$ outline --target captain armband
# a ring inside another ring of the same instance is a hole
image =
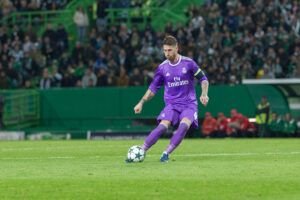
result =
[[[201,69],[197,69],[199,70],[194,74],[194,78],[195,76],[199,81],[200,79],[201,84],[203,82],[201,81],[207,80],[208,82],[208,80],[204,73]]]

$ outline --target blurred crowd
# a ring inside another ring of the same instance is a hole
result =
[[[236,1],[238,0],[216,1],[211,1],[197,8],[192,3],[189,9],[185,11],[186,15],[191,19],[188,24],[185,32],[177,31],[177,37],[182,39],[182,43],[190,46],[185,53],[189,56],[194,58],[201,66],[206,67],[206,71],[212,84],[222,84],[226,83],[233,84],[240,83],[243,79],[250,78],[285,78],[300,77],[300,17],[299,2],[296,0],[277,0],[273,1],[253,0]],[[175,34],[171,30],[170,34]]]
[[[63,9],[67,4],[71,0],[1,0],[0,3],[0,19],[15,11],[38,11],[42,10],[43,11],[48,10],[52,10]]]
[[[149,85],[152,79],[155,69],[164,59],[161,43],[166,34],[174,35],[179,41],[180,53],[194,59],[206,73],[212,85],[217,84],[240,84],[243,79],[256,78],[285,78],[300,77],[300,12],[298,0],[277,0],[273,1],[261,0],[207,0],[201,5],[190,4],[189,8],[183,10],[189,21],[185,24],[179,21],[176,25],[167,21],[164,31],[155,31],[149,22],[142,31],[135,26],[129,28],[126,24],[116,25],[109,25],[104,10],[111,7],[140,7],[147,6],[148,1],[143,0],[119,1],[109,2],[108,0],[98,1],[96,8],[97,20],[93,21],[89,20],[87,11],[79,7],[74,16],[74,22],[77,26],[78,38],[74,49],[70,52],[69,47],[68,34],[61,23],[57,28],[49,24],[44,34],[40,37],[35,34],[30,24],[23,30],[16,24],[8,30],[8,27],[0,27],[0,89],[38,87],[42,89],[57,87],[93,87],[116,86],[123,87]],[[3,0],[0,4],[1,16],[5,15],[11,11],[24,9],[32,10],[32,4],[39,2],[34,9],[59,9],[69,1],[28,1],[24,0],[16,1]]]

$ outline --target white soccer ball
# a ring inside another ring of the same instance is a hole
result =
[[[141,162],[143,161],[145,157],[145,153],[144,149],[140,146],[132,146],[128,151],[128,159],[134,162]]]

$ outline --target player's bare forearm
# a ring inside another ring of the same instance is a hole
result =
[[[149,88],[143,97],[140,101],[139,103],[143,104],[151,99],[155,94],[156,93],[153,93]]]
[[[147,101],[148,101],[155,95],[152,91],[148,89],[144,96],[143,97],[140,101],[134,108],[135,114],[140,114],[142,110],[143,104]]]
[[[208,95],[207,97],[209,84],[207,80],[205,80],[201,83],[202,89],[202,93],[200,98],[200,102],[205,106],[206,106],[209,100],[209,99]]]
[[[208,90],[209,84],[207,80],[204,80],[201,84],[202,89],[202,93],[201,96],[207,96],[208,92]]]

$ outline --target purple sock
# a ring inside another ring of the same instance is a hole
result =
[[[170,143],[165,152],[169,154],[179,145],[185,136],[189,128],[189,125],[185,123],[180,123],[180,124],[176,132],[172,137]]]
[[[163,133],[166,132],[167,128],[167,126],[163,124],[159,124],[148,136],[145,141],[142,147],[146,152],[150,147],[154,145]]]

